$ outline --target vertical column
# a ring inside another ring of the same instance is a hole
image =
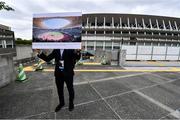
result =
[[[5,48],[4,44],[4,40],[1,41],[2,47],[3,48]]]
[[[138,53],[138,42],[136,42],[136,59],[137,61]]]
[[[151,18],[150,20],[149,18],[150,28],[153,29]]]
[[[14,48],[14,43],[12,39],[11,44],[12,42],[12,48]]]
[[[170,19],[169,22],[170,30],[172,30],[172,27]]]
[[[178,29],[176,21],[174,21],[174,25],[175,25],[177,32],[178,30]]]
[[[179,49],[179,53],[178,60],[180,60],[180,46]]]
[[[87,39],[85,42],[85,51],[87,51]]]
[[[96,49],[96,41],[94,41],[94,52]]]
[[[112,51],[114,47],[114,42],[112,40]]]
[[[89,24],[89,18],[87,16],[87,20],[86,23],[87,21],[86,25],[88,28]]]
[[[166,30],[166,27],[164,19],[163,21],[162,19],[163,25],[164,30]]]
[[[119,20],[120,18],[120,28],[122,28],[122,18],[120,16]]]
[[[135,18],[135,23],[137,29],[138,27],[137,22],[137,18]]]
[[[7,48],[7,44],[5,39],[4,42],[4,48]]]
[[[167,58],[168,46],[166,46],[165,56],[165,60],[167,60]]]
[[[153,56],[154,46],[155,45],[151,44],[152,45],[151,54],[151,60],[153,60]]]
[[[130,21],[128,16],[127,21],[128,27],[130,27]]]
[[[114,17],[112,17],[112,26],[114,29]]]
[[[156,21],[157,29],[159,29],[159,24],[157,18]]]
[[[95,17],[95,28],[97,28],[97,17]]]
[[[103,50],[105,50],[105,41],[103,41]]]
[[[105,28],[106,20],[104,16],[104,30]]]
[[[145,21],[144,23],[144,18],[142,18],[143,28],[146,28]]]

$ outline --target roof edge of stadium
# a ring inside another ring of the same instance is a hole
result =
[[[127,13],[82,13],[85,15],[125,15],[129,16],[127,15],[138,16],[143,16],[156,17],[160,17],[169,18],[180,19],[180,17],[168,16],[155,15],[145,14],[135,14],[129,13],[131,14]]]

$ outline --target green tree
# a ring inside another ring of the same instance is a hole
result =
[[[22,38],[16,38],[17,41],[22,41]]]
[[[5,2],[1,1],[0,2],[0,10],[2,10],[13,11],[15,10],[11,7],[7,5],[6,4]]]

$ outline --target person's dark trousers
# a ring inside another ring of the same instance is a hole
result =
[[[73,76],[63,76],[59,77],[55,77],[56,84],[58,93],[59,99],[60,104],[64,104],[64,83],[65,81],[69,94],[69,104],[73,103],[74,97],[74,93],[73,80]]]

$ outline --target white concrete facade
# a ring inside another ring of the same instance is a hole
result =
[[[85,50],[120,50],[121,48],[127,50],[127,60],[180,60],[180,52],[179,48],[180,44],[180,18],[167,17],[159,16],[143,15],[121,14],[97,14],[83,14],[83,26],[82,39]],[[156,54],[156,51],[160,52],[160,54]],[[136,52],[132,56],[132,52]]]

